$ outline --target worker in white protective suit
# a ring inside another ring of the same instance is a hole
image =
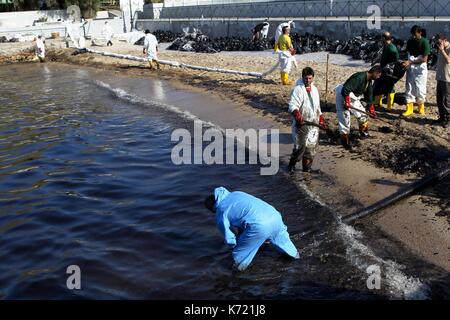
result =
[[[314,76],[313,68],[307,67],[302,70],[302,78],[298,80],[291,95],[288,112],[292,114],[292,135],[294,147],[290,160],[288,168],[289,172],[294,172],[296,163],[302,158],[303,172],[309,172],[315,155],[319,139],[319,128],[327,129],[321,110],[319,93],[317,87],[313,84]]]
[[[84,36],[80,36],[78,40],[78,47],[76,48],[81,49],[86,49],[86,41]]]
[[[351,148],[349,134],[350,136],[351,122],[350,115],[353,115],[357,119],[361,138],[367,138],[369,129],[368,121],[368,117],[376,118],[377,116],[375,112],[373,101],[373,82],[381,76],[382,68],[378,65],[376,65],[367,72],[359,72],[355,73],[343,84],[338,85],[336,88],[336,108],[342,145],[347,149]],[[362,105],[363,100],[369,107],[369,112],[367,113],[363,104]]]
[[[263,39],[267,39],[269,29],[270,25],[268,22],[265,22],[264,25],[261,30],[261,38]]]
[[[277,46],[279,51],[278,52],[279,57],[280,71],[281,81],[283,85],[290,85],[293,83],[289,79],[289,74],[291,70],[293,62],[295,53],[290,36],[289,37],[290,30],[290,26],[284,26],[282,30],[283,34],[278,38]]]
[[[290,21],[279,24],[275,32],[275,46],[274,51],[277,52],[278,52],[279,48],[278,47],[278,42],[279,38],[283,33],[283,28],[287,26],[288,27],[291,29],[293,29],[295,28],[295,24],[291,19]]]
[[[257,25],[251,30],[252,32],[252,41],[255,42],[268,38],[267,37],[270,24],[268,22],[264,22]]]
[[[416,25],[411,28],[411,32],[412,38],[408,40],[406,49],[408,54],[408,61],[403,62],[403,66],[407,68],[406,77],[406,95],[407,109],[402,115],[406,117],[411,115],[414,113],[412,104],[417,103],[418,107],[418,114],[425,115],[425,108],[424,104],[426,99],[427,79],[428,72],[427,65],[428,57],[431,53],[430,49],[430,45],[427,39],[421,35],[423,30],[418,26]]]
[[[40,62],[45,62],[45,55],[46,51],[45,46],[45,39],[40,35],[34,40],[35,42],[35,47],[36,45],[35,52],[37,59],[39,59]]]
[[[154,69],[153,64],[155,64],[158,70],[159,68],[160,70],[160,66],[158,62],[157,51],[158,53],[158,42],[156,37],[147,29],[145,32],[144,44],[143,49],[143,53],[147,55],[148,62],[150,67],[150,69]]]
[[[102,36],[106,39],[107,43],[107,46],[111,46],[113,45],[112,40],[113,34],[113,30],[109,23],[106,21],[102,29]]]

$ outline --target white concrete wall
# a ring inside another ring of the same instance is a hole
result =
[[[30,11],[12,12],[8,12],[0,13],[0,28],[10,28],[19,27],[32,26],[33,22],[43,17],[47,17],[47,22],[57,21],[59,19],[65,20],[68,16],[65,10],[50,10],[46,11]]]
[[[88,36],[97,37],[101,36],[102,29],[105,22],[106,21],[108,21],[108,23],[112,28],[115,34],[125,33],[124,32],[124,27],[123,25],[124,23],[122,19],[110,19],[106,20],[91,20],[85,27],[87,37]]]
[[[18,37],[20,35],[43,35],[47,38],[51,37],[51,33],[55,32],[59,32],[61,37],[66,37],[66,30],[65,23],[60,23],[58,24],[46,25],[42,25],[27,27],[22,27],[0,28],[0,36],[14,37],[14,36]],[[103,25],[106,20],[112,27],[115,34],[120,34],[124,32],[123,19],[100,19],[98,20],[87,20],[88,22],[85,26],[86,36],[97,37],[101,36]]]

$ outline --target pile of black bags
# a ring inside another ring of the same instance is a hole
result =
[[[180,33],[176,33],[169,31],[157,30],[152,34],[157,38],[158,42],[172,42],[176,39],[182,36],[182,34]]]
[[[296,49],[297,54],[301,54],[315,52],[328,52],[348,55],[355,59],[361,60],[373,64],[379,63],[383,47],[381,34],[374,34],[364,33],[347,40],[338,40],[332,41],[324,36],[308,33],[302,35],[296,32],[291,34],[294,49]],[[193,29],[192,33],[185,30],[183,35],[178,34],[168,31],[164,31],[158,30],[153,33],[157,38],[159,42],[173,42],[167,49],[172,50],[211,53],[216,53],[222,51],[261,51],[272,49],[275,43],[274,38],[268,39],[263,39],[256,42],[252,41],[251,37],[227,37],[211,38],[204,34],[198,29]],[[430,41],[432,52],[428,60],[428,67],[432,70],[437,60],[437,51],[434,36]],[[407,59],[406,48],[407,41],[400,39],[394,39],[393,42],[397,47],[400,54],[400,59]]]
[[[15,42],[19,42],[19,39],[17,38],[12,38],[8,40],[6,36],[0,36],[0,43]]]
[[[330,43],[325,37],[318,35],[307,33],[303,36],[298,33],[293,33],[291,36],[294,48],[298,54],[309,53],[314,52],[329,51]]]
[[[182,36],[174,40],[172,44],[168,48],[168,50],[187,51],[209,53],[214,53],[222,51],[261,51],[269,49],[273,47],[270,42],[264,39],[254,42],[249,38],[239,37],[227,37],[211,38],[205,35],[199,29],[194,29],[194,32],[186,33]]]

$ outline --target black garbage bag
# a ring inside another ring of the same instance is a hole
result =
[[[406,97],[406,93],[395,93],[394,98],[394,103],[398,104],[399,105],[406,105],[407,103]]]
[[[402,65],[401,61],[396,61],[398,62],[388,64],[383,68],[382,72],[381,77],[374,82],[373,91],[374,96],[383,95],[389,94],[392,90],[397,82],[403,77],[407,70]]]
[[[206,35],[202,34],[200,30],[195,29],[194,32],[188,33],[186,29],[184,36],[177,38],[173,42],[168,48],[168,50],[177,50],[210,53],[216,53],[222,51],[263,51],[271,48],[270,44],[270,40],[263,39],[253,42],[251,38],[233,37],[222,37],[211,39]]]
[[[177,38],[181,37],[183,35],[179,33],[175,33],[171,31],[156,30],[156,31],[152,33],[154,34],[158,41],[159,42],[172,42]]]
[[[143,46],[144,42],[145,36],[142,37],[133,44],[136,45]]]

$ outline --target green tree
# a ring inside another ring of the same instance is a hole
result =
[[[15,10],[36,10],[39,8],[38,1],[39,0],[14,0],[14,6]]]

